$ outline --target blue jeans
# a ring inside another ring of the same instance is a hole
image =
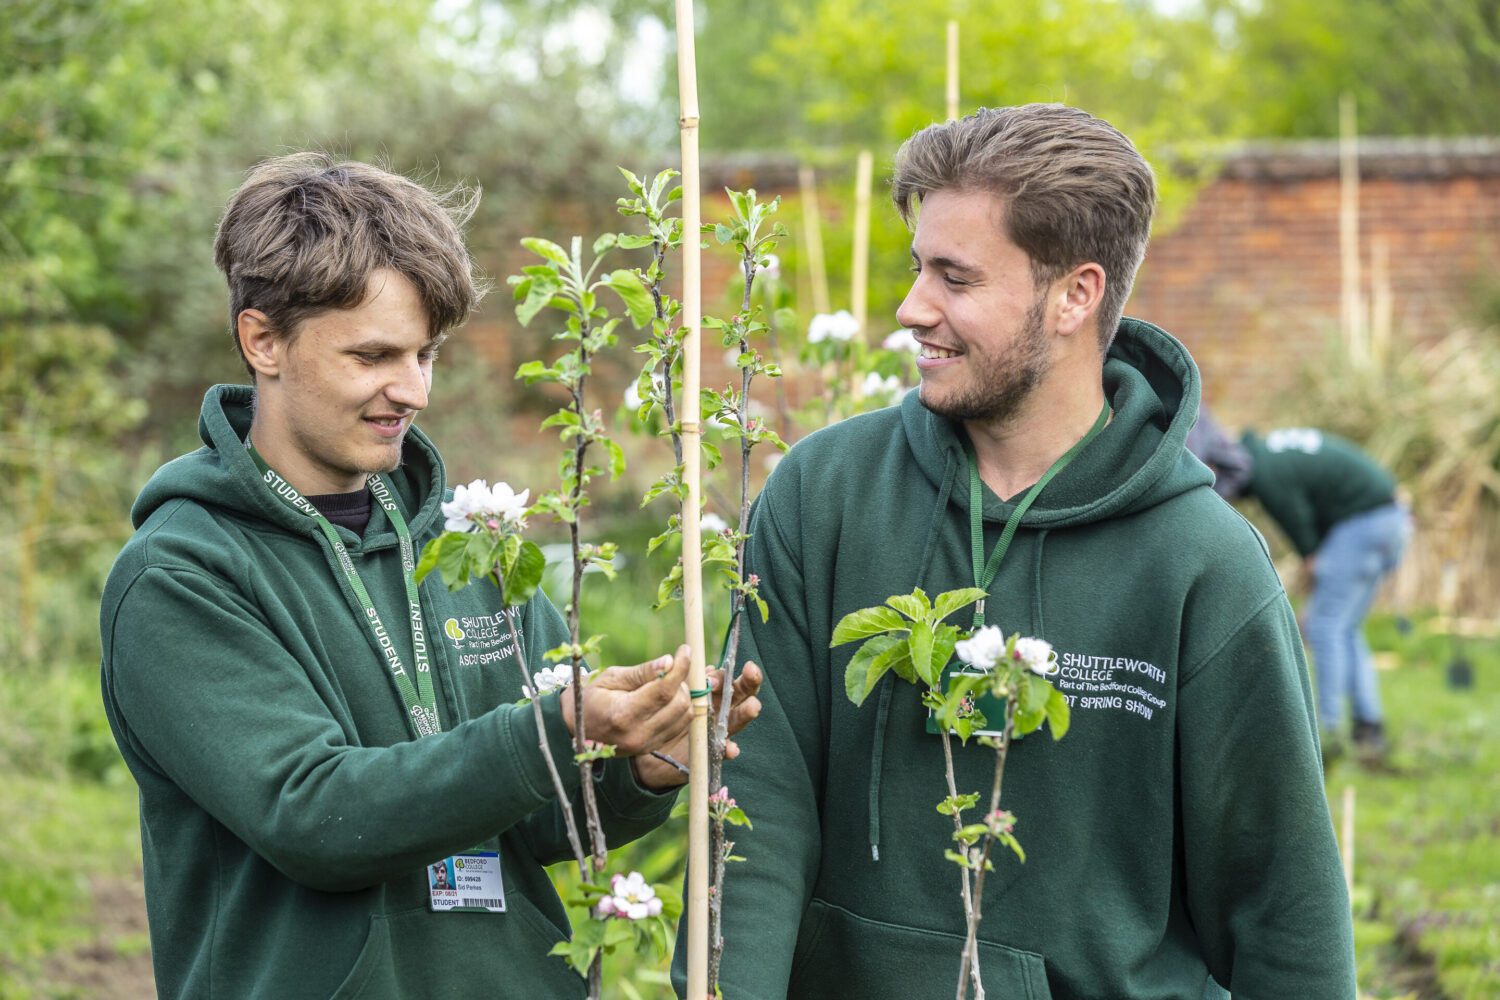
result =
[[[1351,702],[1355,721],[1377,723],[1383,718],[1373,659],[1363,633],[1363,623],[1381,580],[1398,565],[1410,533],[1410,517],[1404,506],[1393,503],[1335,523],[1317,551],[1312,592],[1305,621],[1306,636],[1316,670],[1318,715],[1321,725],[1326,732],[1337,733],[1343,725],[1345,702]]]

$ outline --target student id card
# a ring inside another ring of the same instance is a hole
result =
[[[981,693],[974,699],[974,707],[985,716],[986,724],[984,728],[974,730],[971,736],[988,736],[996,738],[1002,738],[1005,720],[1006,704],[1005,700],[988,693]],[[950,663],[945,669],[943,675],[943,688],[947,689],[947,680],[954,675],[981,675],[985,672],[971,669],[954,669],[954,663]],[[935,712],[929,708],[925,724],[926,733],[938,734],[940,729]]]
[[[474,851],[455,855],[429,866],[427,870],[431,908],[435,911],[505,912],[506,908],[499,856],[497,852]]]

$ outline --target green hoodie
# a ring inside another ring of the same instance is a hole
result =
[[[1241,441],[1251,457],[1250,479],[1243,491],[1257,499],[1304,557],[1314,554],[1337,522],[1394,502],[1396,480],[1356,445],[1341,437],[1310,428],[1284,428],[1268,432],[1264,437],[1246,430]]]
[[[396,688],[326,541],[312,519],[291,510],[265,486],[243,443],[251,418],[249,387],[219,386],[207,393],[199,423],[205,446],[162,467],[145,486],[131,514],[138,530],[112,567],[101,607],[103,700],[119,746],[139,786],[145,879],[157,989],[163,999],[582,996],[582,980],[548,950],[568,935],[566,914],[542,866],[571,856],[530,706],[519,706],[520,675],[495,587],[481,583],[449,595],[435,573],[420,588],[442,732],[414,741]],[[337,528],[406,664],[413,662],[397,536],[377,503],[363,538]],[[505,913],[435,912],[429,906],[427,865],[475,847],[500,853]],[[437,451],[419,431],[410,431],[402,468],[388,475],[418,548],[443,529],[444,472]],[[642,790],[624,760],[607,764],[597,782],[614,845],[662,823],[675,797]],[[536,670],[567,633],[555,609],[540,594],[522,610],[527,665]],[[578,777],[557,696],[543,697],[546,738],[576,801]]]
[[[1043,491],[1026,515],[990,589],[988,623],[1052,642],[1061,660],[1055,682],[1072,704],[1072,728],[1057,742],[1043,730],[1016,743],[1007,763],[1001,807],[1014,811],[1025,863],[1002,849],[985,884],[980,950],[985,989],[996,1000],[1201,1000],[1209,975],[1249,1000],[1351,1000],[1355,988],[1350,910],[1322,783],[1312,698],[1295,620],[1258,533],[1209,488],[1211,474],[1182,447],[1198,407],[1198,375],[1184,347],[1159,329],[1127,318],[1107,358],[1103,378],[1114,419]],[[933,807],[946,795],[941,741],[926,731],[918,689],[890,674],[858,709],[844,695],[844,669],[858,644],[828,647],[841,616],[920,586],[929,594],[973,585],[967,471],[959,430],[921,406],[914,391],[898,406],[851,419],[808,436],[778,465],[756,504],[750,563],[771,610],[768,624],[753,615],[741,655],[766,667],[762,714],[738,739],[743,753],[726,769],[726,785],[755,826],[735,831],[735,853],[748,859],[727,871],[722,988],[728,999],[938,997],[956,989],[964,925],[957,868],[944,857],[954,825]],[[994,752],[973,742],[956,750],[957,790],[989,793]],[[1013,507],[984,491],[984,552],[991,552]]]

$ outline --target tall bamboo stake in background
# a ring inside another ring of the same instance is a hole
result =
[[[959,26],[957,20],[949,20],[947,24],[946,75],[946,116],[949,121],[959,118]]]
[[[818,200],[815,174],[812,166],[804,165],[799,168],[799,184],[802,206],[804,244],[806,251],[811,282],[813,313],[826,314],[832,311],[824,252],[821,236],[821,218]]]
[[[691,649],[688,687],[694,692],[690,750],[688,880],[685,918],[688,922],[687,996],[697,998],[707,997],[709,826],[707,781],[709,774],[708,720],[710,709],[706,671],[706,645],[704,633],[700,523],[701,492],[700,362],[701,348],[701,212],[698,138],[699,118],[696,78],[693,0],[675,0],[680,106],[679,122],[682,165],[683,273],[683,391],[682,426],[685,499],[682,511],[683,587],[685,638]]]
[[[1369,360],[1364,328],[1363,301],[1360,289],[1359,208],[1359,173],[1355,105],[1353,95],[1346,93],[1340,99],[1340,223],[1341,285],[1341,331],[1352,361],[1360,365]]]
[[[857,363],[851,364],[850,381],[850,392],[857,400],[862,394],[862,370],[858,362],[862,361],[867,338],[867,321],[871,196],[873,172],[873,156],[869,150],[862,150],[858,155],[856,180],[851,289],[851,308],[857,327],[851,354]]]

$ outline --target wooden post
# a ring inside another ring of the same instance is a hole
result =
[[[1352,897],[1354,882],[1355,848],[1355,789],[1353,785],[1346,785],[1343,790],[1341,816],[1342,838],[1341,851],[1347,888]]]
[[[815,176],[812,166],[804,165],[799,168],[799,183],[803,214],[803,232],[811,279],[813,311],[819,314],[826,314],[832,312],[825,257],[821,236],[821,222]]]
[[[685,638],[692,651],[688,679],[690,691],[706,692],[693,699],[690,747],[688,880],[685,918],[688,922],[687,995],[698,1000],[707,996],[709,828],[708,802],[710,697],[707,693],[706,646],[704,630],[700,523],[701,495],[700,357],[701,353],[701,188],[698,139],[699,119],[696,79],[693,0],[676,0],[682,177],[683,262],[683,388],[682,427],[685,498],[681,512]]]
[[[1360,287],[1359,210],[1359,172],[1355,104],[1352,94],[1345,93],[1340,100],[1340,232],[1341,276],[1341,332],[1351,359],[1356,365],[1363,365],[1369,360],[1364,328],[1363,303]]]
[[[862,150],[858,156],[857,164],[851,286],[851,308],[858,329],[851,343],[851,360],[856,361],[862,357],[867,338],[867,324],[871,191],[873,180],[873,156],[869,150]],[[850,390],[855,399],[861,397],[863,375],[857,363],[851,363]]]
[[[1372,239],[1370,333],[1370,348],[1371,358],[1377,366],[1383,366],[1389,358],[1393,316],[1393,297],[1389,269],[1389,243],[1383,235]]]
[[[959,26],[957,20],[949,20],[947,24],[946,79],[946,116],[949,121],[959,118]]]

